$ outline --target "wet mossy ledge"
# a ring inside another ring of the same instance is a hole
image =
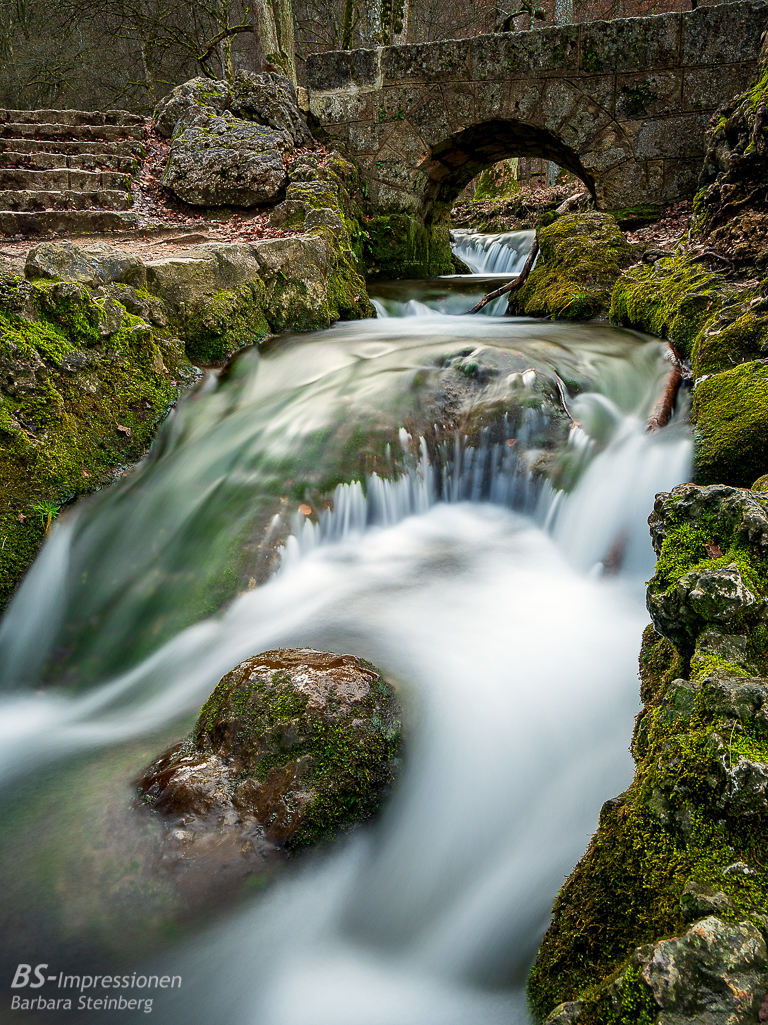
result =
[[[658,563],[648,591],[648,606],[654,625],[645,630],[640,657],[642,710],[637,720],[631,750],[636,762],[636,777],[628,790],[602,807],[599,828],[586,853],[561,890],[528,985],[534,1017],[551,1025],[651,1025],[656,1022],[758,1023],[768,1014],[768,679],[768,494],[744,489],[686,484],[658,497],[649,522]]]
[[[301,202],[293,197],[292,213],[303,233],[245,244],[197,246],[167,258],[146,262],[100,242],[83,248],[70,242],[44,242],[29,252],[24,276],[9,274],[0,277],[0,561],[0,611],[4,607],[62,506],[111,482],[146,452],[158,427],[183,391],[201,376],[200,367],[222,366],[240,350],[283,330],[309,331],[328,327],[333,321],[375,316],[361,273],[361,234],[350,207],[346,185],[355,170],[339,157],[323,168],[306,156],[294,170],[293,184],[301,187]]]

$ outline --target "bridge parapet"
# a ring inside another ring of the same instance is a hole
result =
[[[693,194],[704,153],[704,132],[711,115],[723,102],[746,89],[757,73],[762,36],[768,25],[768,2],[749,0],[680,13],[545,28],[423,44],[311,55],[307,63],[310,109],[330,138],[344,145],[365,178],[368,205],[373,212],[407,214],[423,225],[443,219],[459,191],[484,167],[509,156],[533,156],[553,160],[581,177],[602,209],[626,208],[642,203],[664,204]]]

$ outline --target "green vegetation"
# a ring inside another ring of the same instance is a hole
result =
[[[704,483],[726,483],[749,488],[754,480],[768,471],[768,450],[765,443],[768,430],[768,360],[758,360],[740,365],[711,377],[699,384],[694,395],[693,417],[697,428],[696,463],[697,479]]]
[[[187,338],[187,354],[191,360],[200,365],[220,365],[228,361],[238,350],[258,342],[269,333],[269,326],[264,313],[266,290],[262,280],[233,289],[223,290],[213,295],[200,297],[188,305],[185,317],[184,332]]]
[[[611,290],[620,272],[632,260],[632,250],[612,217],[606,213],[565,214],[538,231],[540,254],[538,262],[525,284],[511,296],[510,308],[515,312],[536,316],[550,316],[568,320],[586,319],[607,314],[610,302]]]
[[[374,217],[365,224],[367,235],[364,244],[364,258],[368,276],[374,279],[420,278],[452,273],[451,255],[447,223],[439,222],[426,226],[407,214],[392,214]]]
[[[117,303],[120,326],[112,335],[103,335],[104,311],[81,285],[31,284],[19,278],[4,278],[0,284],[3,298],[0,319],[0,471],[4,486],[0,494],[0,606],[4,605],[37,549],[59,507],[110,482],[121,467],[141,457],[178,394],[178,385],[194,377],[181,342],[167,331],[150,328]],[[13,311],[24,309],[26,317]]]
[[[302,807],[300,826],[287,843],[292,847],[302,847],[332,838],[338,830],[370,817],[378,810],[379,801],[392,780],[392,761],[400,754],[401,738],[398,708],[393,691],[370,664],[357,660],[373,674],[368,695],[347,705],[332,697],[328,708],[310,703],[308,693],[293,685],[291,673],[290,652],[272,652],[255,658],[278,666],[282,654],[286,667],[257,672],[239,667],[222,679],[202,709],[192,735],[190,750],[225,754],[241,782],[250,779],[262,784],[275,777],[275,770],[288,766],[301,773],[301,789],[309,802]],[[330,657],[313,653],[307,657],[319,662]]]
[[[692,881],[725,896],[716,913],[722,920],[737,922],[754,913],[768,914],[768,852],[763,838],[768,827],[768,803],[729,773],[744,762],[768,764],[768,725],[755,711],[761,700],[768,701],[768,631],[764,624],[761,600],[724,620],[715,608],[709,622],[703,614],[695,626],[682,607],[678,613],[693,637],[691,647],[678,646],[649,627],[644,631],[639,663],[643,709],[637,721],[631,748],[638,768],[629,790],[603,807],[599,828],[586,853],[561,890],[528,987],[536,1017],[544,1019],[559,1002],[578,999],[585,1001],[579,1022],[594,1025],[656,1020],[658,1010],[631,957],[638,947],[684,933],[690,920],[682,890]],[[652,525],[662,539],[655,575],[649,584],[649,608],[659,610],[652,597],[675,595],[678,582],[688,573],[714,571],[736,563],[745,584],[759,600],[768,597],[768,563],[758,540],[748,533],[754,507],[729,493],[709,496],[685,484],[656,506]],[[750,866],[751,874],[722,872],[738,861]]]
[[[691,356],[694,342],[700,332],[714,317],[725,300],[733,295],[733,290],[725,285],[721,277],[679,257],[661,258],[656,264],[632,268],[617,280],[610,300],[610,320],[623,326],[636,328],[670,340],[683,355]]]

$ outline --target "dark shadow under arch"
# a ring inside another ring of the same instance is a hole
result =
[[[457,196],[470,181],[485,169],[502,160],[514,157],[532,157],[550,160],[570,171],[583,181],[590,194],[594,197],[595,189],[594,179],[584,169],[577,153],[546,129],[538,128],[517,120],[494,119],[476,124],[457,133],[433,147],[430,156],[419,168],[427,175],[430,183],[425,191],[423,211],[426,224],[447,217]]]

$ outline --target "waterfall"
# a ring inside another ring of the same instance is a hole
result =
[[[452,233],[452,249],[456,256],[469,266],[472,273],[480,275],[500,274],[510,279],[520,273],[526,260],[535,235],[534,230],[513,231],[484,235],[455,229]]]
[[[491,235],[484,235],[456,229],[452,234],[452,250],[471,270],[471,275],[450,275],[419,283],[396,282],[372,284],[370,290],[371,298],[379,317],[416,317],[464,314],[483,296],[522,271],[535,235],[535,231],[513,231]],[[502,316],[506,310],[507,298],[503,296],[489,304],[480,313],[484,316]]]

